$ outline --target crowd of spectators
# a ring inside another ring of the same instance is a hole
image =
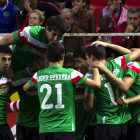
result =
[[[30,21],[29,17],[31,14],[32,10],[38,9],[42,12],[45,18],[45,21],[51,16],[53,16],[61,14],[62,17],[64,17],[68,25],[67,33],[96,33],[97,29],[96,28],[96,24],[95,13],[89,9],[89,0],[19,0],[0,0],[0,33],[10,33],[19,29],[23,29],[24,27],[28,26]],[[127,9],[124,6],[124,0],[106,0],[108,4],[104,8],[99,11],[99,15],[98,19],[100,28],[98,32],[103,33],[128,33],[139,32],[139,24],[140,20],[139,13],[139,9],[135,7],[130,9],[128,13]],[[90,45],[93,41],[97,40],[97,37],[75,37],[69,36],[71,37],[65,37],[61,40],[66,48],[66,53],[73,52],[80,46]],[[123,37],[106,37],[104,38],[111,40],[112,43],[128,48],[133,48],[134,46],[139,47],[139,39],[136,37],[131,37],[127,36]],[[45,26],[45,22],[44,22],[38,25]]]

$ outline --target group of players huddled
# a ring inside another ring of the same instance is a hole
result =
[[[59,16],[55,16],[48,19],[45,27],[37,26],[29,26],[12,33],[6,36],[0,40],[0,140],[12,140],[14,139],[6,120],[7,116],[7,101],[10,95],[17,90],[20,97],[20,101],[9,104],[8,108],[12,110],[18,110],[18,115],[16,129],[17,140],[99,140],[139,140],[140,138],[140,85],[140,66],[136,61],[140,56],[140,49],[133,48],[132,50],[129,50],[117,45],[112,44],[99,41],[94,42],[90,47],[79,47],[73,54],[65,54],[65,48],[59,41],[67,29],[67,25],[64,19]],[[12,50],[7,45],[13,45]]]

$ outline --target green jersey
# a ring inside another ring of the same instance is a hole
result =
[[[127,92],[126,94],[126,98],[130,98],[136,96],[140,94],[140,72],[139,74],[140,67],[138,63],[136,62],[131,62],[127,64],[125,72],[125,75],[130,75],[134,81],[133,85],[130,88]],[[134,125],[138,123],[140,123],[140,103],[137,103],[133,104],[129,104],[129,107],[132,119],[128,122],[128,125]]]
[[[23,86],[27,81],[31,79],[31,74],[25,69],[20,70],[16,71],[14,75],[13,82],[10,87],[10,92],[13,93],[14,93],[14,90],[18,91],[18,92],[20,99],[19,111],[18,112],[17,123],[23,126],[30,127],[39,127],[39,117],[40,107],[38,94],[37,89],[32,91],[26,91],[26,93],[23,89]],[[20,80],[19,78],[20,76]]]
[[[13,37],[15,44],[12,49],[12,60],[11,65],[10,67],[15,70],[23,69],[23,68],[27,67],[30,62],[37,56],[44,57],[46,57],[45,53],[46,47],[47,42],[45,41],[44,36],[45,32],[45,28],[40,26],[29,26],[22,29],[21,29],[17,31],[13,32]]]
[[[94,92],[96,99],[97,120],[97,124],[123,124],[129,120],[131,119],[131,115],[130,115],[128,106],[126,105],[119,105],[116,101],[116,97],[122,96],[122,93],[117,90],[110,82],[107,78],[104,73],[100,72],[101,84],[101,88],[97,90],[94,90]],[[116,58],[117,59],[111,60],[106,63],[106,67],[118,78],[123,79],[124,75],[124,72],[126,65],[130,60],[129,56],[127,55]]]
[[[7,78],[2,75],[0,75],[0,124],[6,124],[7,122],[7,104],[9,96],[9,85],[12,81],[12,80]]]
[[[89,112],[91,112],[90,115],[89,123],[87,124],[92,125],[96,125],[97,123],[97,114],[95,104],[96,101],[94,96],[94,108]],[[86,87],[85,86],[85,91],[89,93],[90,94],[94,94],[94,90],[92,88]],[[85,76],[91,79],[93,78],[93,72],[92,71],[88,71]]]
[[[45,69],[39,71],[33,76],[29,82],[30,86],[33,87],[37,85],[38,89],[38,93],[40,102],[40,107],[41,109],[39,117],[39,131],[40,133],[53,132],[71,132],[75,131],[75,103],[74,105],[75,99],[74,101],[75,97],[73,90],[74,90],[74,85],[79,85],[84,84],[87,78],[77,71],[73,69],[66,69],[56,65],[52,65]]]
[[[84,136],[85,131],[87,127],[90,115],[90,111],[86,111],[83,106],[83,102],[84,98],[85,87],[78,85],[76,86],[75,101],[75,121],[76,125],[75,138],[77,140],[82,139]]]

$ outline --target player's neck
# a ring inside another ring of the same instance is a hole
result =
[[[103,60],[98,60],[105,65],[106,64],[106,60],[105,59]]]
[[[61,61],[57,62],[49,62],[49,66],[56,65],[62,67],[63,66],[63,62]]]

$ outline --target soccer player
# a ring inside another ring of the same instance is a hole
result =
[[[139,140],[140,136],[140,109],[139,111],[140,105],[140,95],[139,97],[140,91],[140,67],[138,63],[136,62],[131,62],[127,64],[125,71],[125,75],[124,79],[126,82],[128,76],[131,76],[132,85],[128,91],[127,90],[126,97],[127,99],[122,98],[124,97],[119,97],[117,100],[119,104],[123,105],[124,104],[129,105],[129,107],[132,118],[128,123],[128,129],[127,140]],[[130,80],[129,81],[130,83]]]
[[[118,105],[116,101],[116,97],[120,96],[123,94],[117,90],[116,89],[119,83],[120,82],[112,84],[112,81],[108,81],[111,79],[106,77],[109,77],[105,75],[107,70],[106,71],[107,67],[114,75],[113,75],[118,81],[122,81],[118,78],[123,78],[124,72],[125,67],[128,62],[138,58],[140,54],[140,51],[133,52],[128,55],[123,56],[115,59],[108,62],[107,63],[105,59],[106,53],[104,47],[101,45],[95,46],[97,45],[93,45],[93,46],[87,48],[86,53],[87,60],[90,65],[94,61],[99,61],[95,63],[95,62],[94,63],[95,68],[100,63],[103,65],[102,70],[104,72],[100,72],[101,82],[101,88],[98,90],[94,90],[94,94],[96,99],[97,121],[96,131],[95,135],[95,139],[102,140],[107,139],[105,140],[110,140],[111,138],[115,140],[125,140],[126,138],[126,134],[127,128],[125,122],[126,122],[131,119],[128,108],[127,106],[122,106]],[[122,90],[124,89],[121,90],[122,92],[126,89]]]
[[[83,106],[83,102],[84,98],[85,87],[81,85],[76,85],[75,100],[75,123],[76,127],[75,136],[75,140],[82,140],[85,134],[85,133],[88,123],[90,115],[90,111],[85,110]],[[86,57],[85,52],[86,47],[78,47],[74,53],[73,57],[74,55],[75,65],[76,69],[84,75],[85,75],[88,70],[88,65],[86,61]]]
[[[27,67],[30,62],[37,56],[44,57],[46,57],[45,53],[46,47],[47,44],[52,41],[58,41],[65,32],[67,29],[67,25],[64,19],[60,16],[55,16],[50,18],[46,21],[46,25],[45,27],[37,26],[29,26],[14,32],[6,36],[1,39],[0,44],[4,45],[8,45],[15,44],[14,48],[13,49],[13,54],[11,68],[15,71]]]
[[[11,49],[7,46],[0,45],[0,140],[14,140],[14,139],[13,135],[7,123],[7,105],[9,94],[9,84],[13,81],[10,79],[6,78],[4,74],[8,69],[10,65],[12,57],[12,53]]]
[[[94,77],[93,75],[93,80],[89,79],[82,74],[77,71],[73,69],[68,69],[62,68],[63,63],[64,59],[64,55],[65,51],[64,47],[61,43],[57,42],[52,42],[47,45],[46,49],[46,53],[48,61],[50,66],[48,68],[41,70],[36,73],[35,74],[30,81],[23,86],[23,88],[25,91],[37,86],[40,103],[41,113],[40,111],[39,120],[39,124],[40,140],[46,140],[50,138],[50,140],[58,140],[56,139],[65,140],[74,140],[75,138],[74,134],[75,128],[75,111],[74,98],[75,98],[73,90],[75,85],[84,85],[97,89],[100,87],[100,80],[99,73],[98,69],[93,69]]]
[[[87,110],[91,110],[91,116],[89,121],[89,125],[88,125],[86,133],[87,135],[85,139],[86,140],[92,140],[90,139],[94,140],[95,132],[97,123],[96,108],[96,99],[94,95],[94,90],[91,88],[85,87],[85,96],[83,104],[84,104],[84,108]],[[127,49],[120,46],[108,43],[106,43],[99,41],[94,42],[99,45],[100,44],[101,44],[105,47],[106,53],[106,61],[108,61],[112,59],[116,58],[117,54],[118,56],[130,53],[131,51]],[[91,80],[93,76],[92,74],[92,71],[88,71],[85,76],[89,77]]]
[[[35,72],[41,69],[45,68],[45,58],[41,57],[37,57],[31,62],[33,63],[29,64],[27,68],[19,70],[15,72],[15,76],[12,79],[13,83],[10,86],[10,91],[9,91],[11,94],[15,92],[17,90],[20,98],[20,102],[18,114],[17,121],[16,130],[16,134],[17,140],[23,140],[21,139],[32,140],[38,140],[39,138],[39,122],[38,117],[39,119],[40,106],[39,101],[37,88],[31,91],[26,91],[26,93],[23,89],[23,86],[32,76]],[[11,106],[13,105],[12,103]]]

